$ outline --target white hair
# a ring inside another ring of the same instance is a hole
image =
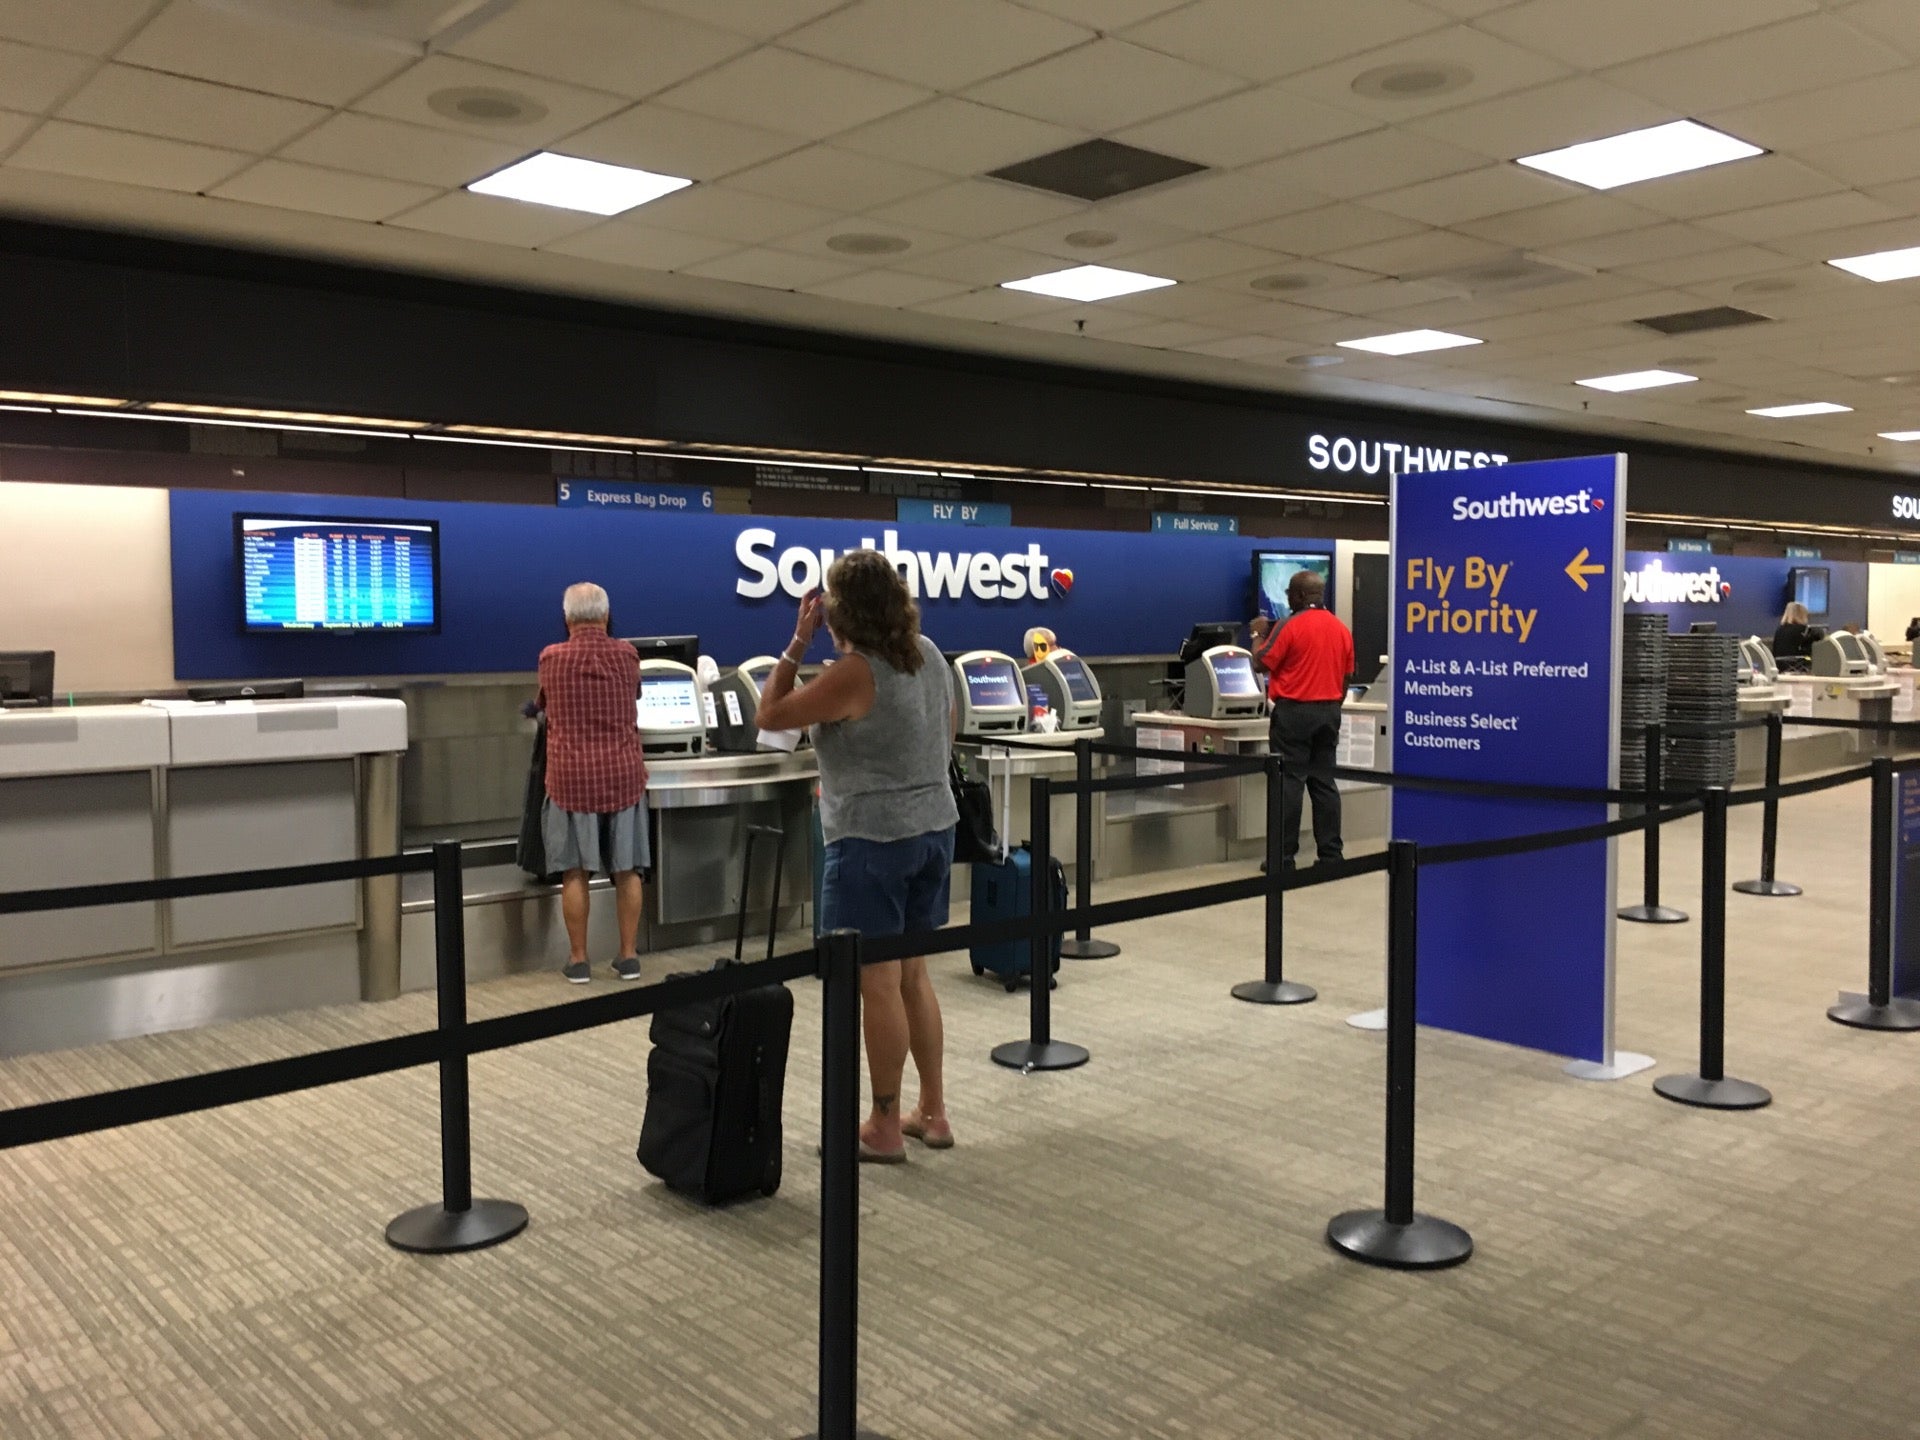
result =
[[[606,591],[600,586],[591,582],[580,582],[569,586],[563,595],[563,616],[568,623],[607,623],[610,613],[610,602]]]

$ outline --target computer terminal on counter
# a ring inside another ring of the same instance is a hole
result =
[[[1246,649],[1233,645],[1215,645],[1185,665],[1184,692],[1184,713],[1190,717],[1217,720],[1258,718],[1266,709],[1264,690],[1252,665],[1252,656]]]
[[[710,699],[692,666],[674,660],[646,659],[640,661],[641,689],[636,703],[637,725],[646,755],[665,758],[701,756],[705,748],[709,727],[706,705]]]
[[[1021,671],[1025,683],[1042,688],[1062,731],[1095,729],[1101,724],[1102,693],[1091,669],[1076,653],[1053,645]]]
[[[979,650],[961,653],[950,660],[959,712],[959,733],[966,735],[1012,735],[1025,733],[1029,726],[1030,710],[1019,666],[1011,657],[999,651]]]

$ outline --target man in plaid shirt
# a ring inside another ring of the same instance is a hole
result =
[[[609,598],[599,585],[582,582],[566,589],[562,606],[570,638],[543,650],[538,661],[540,692],[536,705],[546,714],[546,797],[541,816],[548,869],[563,872],[562,907],[571,950],[562,975],[575,984],[591,979],[587,951],[590,874],[609,874],[616,898],[620,950],[611,967],[620,980],[638,980],[641,966],[636,954],[644,881],[651,859],[645,791],[648,779],[636,722],[640,657],[631,645],[608,636]]]

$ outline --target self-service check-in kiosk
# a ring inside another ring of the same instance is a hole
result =
[[[1102,695],[1091,668],[1073,652],[1054,647],[1022,669],[1024,683],[1040,687],[1045,693],[1050,707],[1058,719],[1061,732],[1098,728],[1101,722]]]
[[[715,715],[714,744],[717,749],[732,753],[754,753],[765,750],[790,751],[808,743],[805,731],[789,732],[766,732],[758,726],[758,710],[761,697],[779,661],[775,656],[759,656],[746,661],[719,679],[712,688]],[[792,737],[793,744],[781,743],[785,737]],[[796,676],[796,689],[801,683]]]
[[[1777,663],[1769,645],[1755,635],[1740,640],[1741,667],[1738,683],[1744,687],[1772,687],[1777,681],[1779,672]]]
[[[707,700],[696,671],[690,666],[674,661],[648,658],[640,662],[641,690],[636,702],[637,722],[645,754],[658,757],[694,757],[703,754],[708,733]]]
[[[1264,692],[1248,651],[1238,646],[1222,645],[1209,648],[1185,666],[1184,714],[1192,717],[1217,720],[1258,718],[1265,707]]]
[[[1839,631],[1812,642],[1810,670],[1816,677],[1867,678],[1875,673],[1871,656],[1861,637],[1845,631]]]
[[[959,732],[966,735],[1013,735],[1027,732],[1030,710],[1019,666],[1010,656],[998,651],[978,650],[957,655],[951,663],[959,715]]]

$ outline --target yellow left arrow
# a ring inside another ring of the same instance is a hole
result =
[[[1606,567],[1602,564],[1589,562],[1590,550],[1584,546],[1565,569],[1565,573],[1584,591],[1589,589],[1587,577],[1606,574]]]

